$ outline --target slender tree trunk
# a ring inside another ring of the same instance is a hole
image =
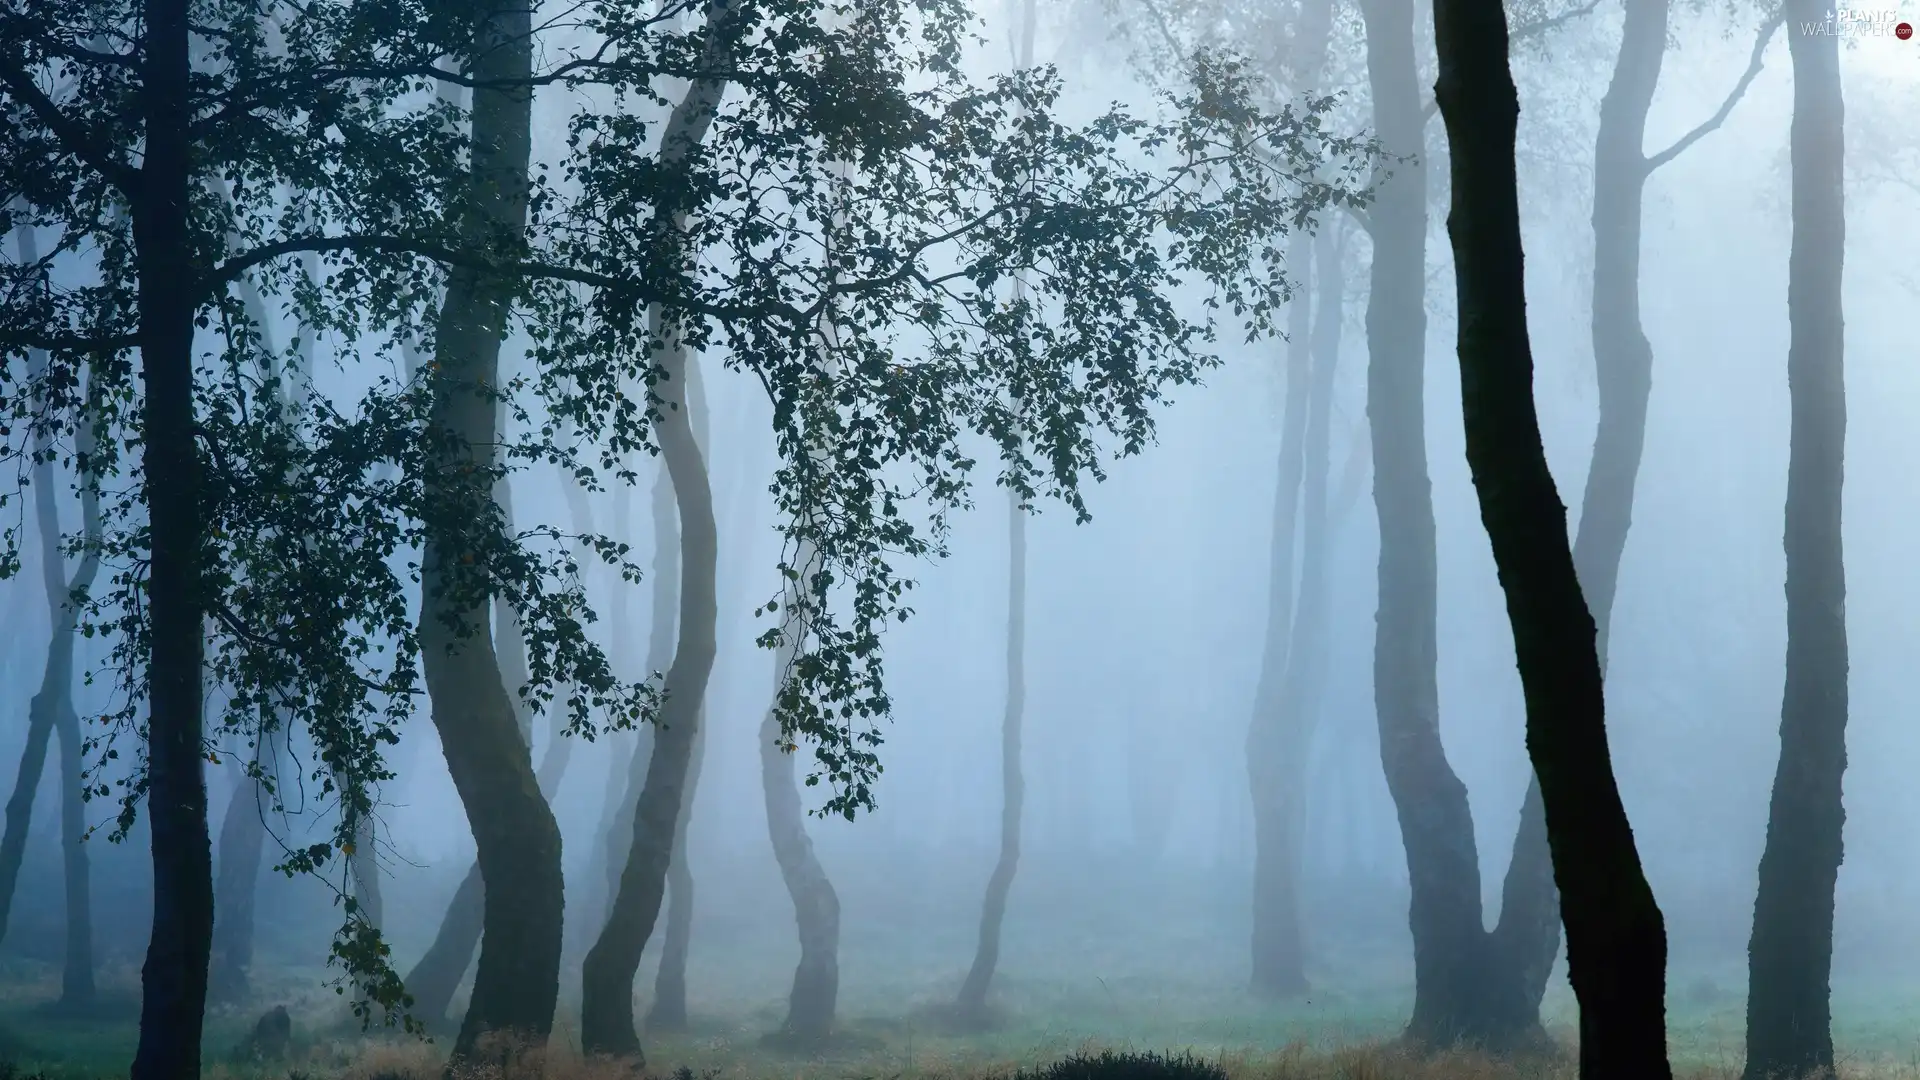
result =
[[[801,953],[791,986],[788,1016],[774,1039],[798,1047],[818,1044],[832,1035],[837,1002],[840,907],[838,897],[815,852],[806,828],[797,777],[797,766],[781,729],[776,706],[769,706],[760,730],[762,778],[770,837],[778,866],[794,907]],[[775,701],[801,644],[794,639],[781,649],[777,659]],[[815,562],[812,547],[802,543],[798,564],[804,581]]]
[[[193,347],[196,300],[188,216],[191,175],[189,76],[189,5],[186,0],[144,0],[141,59],[143,151],[139,185],[130,194],[138,289],[139,341],[143,382],[143,493],[149,516],[150,560],[145,588],[150,646],[146,779],[154,876],[152,929],[142,976],[140,1035],[131,1070],[132,1080],[173,1080],[198,1075],[213,915],[212,875],[203,750],[201,551],[205,532],[200,502],[201,465],[195,437]]]
[[[429,475],[429,495],[442,510],[429,529],[423,563],[422,654],[433,714],[449,770],[473,830],[484,889],[482,944],[471,1002],[454,1048],[455,1060],[473,1057],[481,1036],[497,1033],[542,1044],[550,1031],[557,999],[564,893],[559,830],[538,782],[497,657],[485,599],[474,599],[461,566],[473,558],[472,514],[491,500],[483,469],[494,464],[499,353],[513,286],[464,266],[452,270],[438,328],[430,425],[437,459]],[[471,62],[476,77],[508,84],[477,89],[472,100],[474,209],[464,227],[468,244],[485,245],[518,239],[526,224],[532,91],[512,84],[528,77],[531,67],[531,16],[526,8],[499,7],[483,13],[483,34],[491,39]]]
[[[1287,855],[1286,763],[1280,746],[1285,675],[1293,620],[1298,507],[1304,464],[1304,447],[1311,362],[1310,234],[1298,233],[1290,239],[1287,260],[1296,290],[1290,304],[1286,355],[1287,379],[1271,544],[1267,633],[1246,747],[1247,773],[1253,808],[1254,870],[1250,984],[1257,994],[1275,998],[1304,995],[1309,989],[1304,972],[1298,913],[1284,884]]]
[[[65,942],[61,1006],[81,1011],[91,1006],[96,997],[96,988],[92,920],[90,858],[85,844],[87,833],[82,775],[85,766],[84,745],[77,712],[70,707],[56,718],[56,732],[60,740],[62,833],[65,904]]]
[[[1604,673],[1611,612],[1630,524],[1651,391],[1652,350],[1642,327],[1639,300],[1642,209],[1648,166],[1644,151],[1645,124],[1663,64],[1669,17],[1669,0],[1626,0],[1622,39],[1609,89],[1602,103],[1595,155],[1593,219],[1594,261],[1591,325],[1599,398],[1599,422],[1572,556],[1597,629],[1596,648]],[[1504,887],[1500,920],[1494,935],[1497,952],[1518,970],[1529,1001],[1538,1012],[1559,946],[1560,912],[1537,776],[1530,779]]]
[[[259,781],[244,773],[238,778],[224,814],[220,836],[215,897],[217,912],[211,954],[209,996],[213,1000],[227,1005],[244,999],[250,992],[250,976],[253,948],[255,902],[267,831],[263,816],[267,810],[267,794]]]
[[[1789,273],[1791,440],[1785,535],[1788,638],[1779,761],[1775,777],[1750,943],[1746,1079],[1834,1074],[1830,994],[1836,879],[1843,856],[1845,731],[1848,715],[1848,649],[1842,533],[1842,497],[1846,417],[1842,291],[1845,227],[1843,170],[1844,118],[1838,40],[1829,34],[1790,33],[1788,41],[1795,79],[1790,144],[1793,225]],[[1823,9],[1807,0],[1789,0],[1789,27],[1823,20]]]
[[[707,721],[704,709],[695,729],[681,811],[676,821],[672,855],[668,867],[665,923],[654,995],[646,1023],[650,1031],[682,1031],[689,1025],[686,975],[696,897],[687,844],[689,825],[696,801],[707,741]],[[689,416],[698,445],[708,448],[708,413],[698,357],[688,356],[686,363]],[[677,535],[674,556],[678,555]]]
[[[975,956],[957,997],[956,1012],[962,1023],[983,1028],[988,1021],[987,996],[998,963],[1007,904],[1020,859],[1025,787],[1022,765],[1025,692],[1026,596],[1027,555],[1026,528],[1027,507],[1016,491],[1008,490],[1008,612],[1006,642],[1006,680],[1001,745],[1002,806],[999,855],[986,887]],[[1017,71],[1032,66],[1037,14],[1037,0],[1024,0],[1014,60]],[[1025,281],[1016,277],[1013,287],[1015,304],[1024,299]],[[1141,823],[1136,819],[1136,838]]]
[[[1369,213],[1374,250],[1366,325],[1369,346],[1368,403],[1381,550],[1374,676],[1382,762],[1403,836],[1411,890],[1410,923],[1414,946],[1416,994],[1407,1038],[1417,1043],[1443,1046],[1461,1042],[1499,1045],[1505,1041],[1504,1007],[1492,1003],[1509,995],[1488,965],[1478,856],[1466,789],[1451,768],[1440,737],[1436,663],[1436,534],[1425,443],[1425,232],[1424,122],[1417,75],[1413,0],[1363,0],[1369,72],[1378,135],[1387,154],[1411,157],[1394,163]]]
[[[1595,624],[1583,596],[1566,530],[1565,511],[1545,458],[1534,402],[1515,158],[1519,101],[1507,66],[1507,15],[1498,0],[1436,0],[1437,98],[1450,141],[1452,205],[1447,223],[1455,257],[1464,426],[1468,459],[1507,603],[1527,708],[1527,743],[1540,786],[1569,945],[1570,980],[1581,1005],[1580,1074],[1585,1078],[1670,1078],[1664,1014],[1665,937],[1662,917],[1644,875],[1610,762]]]
[[[50,445],[42,438],[35,447],[39,454],[33,466],[33,491],[43,587],[49,610],[49,637],[41,687],[30,702],[28,733],[14,790],[7,804],[4,838],[0,840],[0,940],[4,940],[23,858],[33,804],[43,770],[50,734],[58,734],[61,743],[60,774],[61,830],[66,910],[66,953],[61,1004],[72,1007],[85,1006],[94,998],[89,867],[83,842],[85,829],[82,795],[83,751],[72,690],[79,610],[72,597],[91,588],[101,560],[97,548],[88,548],[70,581],[65,575],[56,487],[57,477]],[[79,476],[84,536],[97,542],[100,532],[99,502],[90,477]],[[19,228],[16,235],[22,264],[31,264],[40,258],[33,229]],[[48,356],[41,350],[29,352],[29,383],[36,383],[47,374]],[[83,456],[92,450],[91,429],[83,424],[77,448]]]
[[[1254,849],[1252,988],[1262,996],[1280,998],[1304,995],[1309,991],[1297,885],[1304,811],[1304,772],[1296,745],[1304,718],[1291,714],[1290,664],[1299,629],[1294,609],[1296,529],[1311,421],[1314,348],[1311,339],[1313,237],[1304,231],[1291,238],[1286,260],[1297,287],[1289,314],[1286,399],[1272,546],[1267,643],[1255,696],[1255,717],[1248,734],[1248,776],[1253,807]],[[1327,61],[1333,10],[1332,0],[1302,0],[1294,61],[1295,92],[1309,96],[1317,90]],[[1301,570],[1301,588],[1310,588],[1308,574],[1322,572],[1318,566]],[[1324,528],[1324,474],[1319,479]]]
[[[716,527],[706,466],[691,425],[685,392],[675,406],[675,387],[687,386],[688,357],[675,339],[660,351],[665,378],[655,389],[668,403],[656,429],[679,509],[683,579],[679,600],[679,633],[644,782],[636,802],[631,841],[610,917],[583,964],[582,1043],[588,1053],[638,1055],[642,1052],[634,1029],[633,986],[641,955],[659,917],[678,830],[706,688],[716,655]],[[703,138],[724,84],[697,82],[669,120],[663,156],[680,153]],[[657,311],[653,317],[655,334],[671,331]]]

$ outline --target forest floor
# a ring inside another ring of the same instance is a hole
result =
[[[989,1034],[950,1035],[939,1020],[933,986],[877,986],[842,998],[846,1047],[828,1055],[796,1056],[765,1049],[759,1037],[780,1022],[783,1001],[737,993],[700,998],[692,1032],[647,1039],[651,1075],[689,1080],[985,1080],[1096,1048],[1188,1052],[1221,1062],[1232,1080],[1573,1080],[1570,1063],[1511,1064],[1458,1055],[1416,1061],[1397,1053],[1390,1043],[1408,1005],[1404,993],[1324,990],[1307,1000],[1262,1004],[1241,993],[1136,977],[1091,980],[1091,986],[1010,975],[999,988],[1002,1023]],[[255,1005],[212,1013],[207,1025],[207,1077],[239,1080],[439,1080],[444,1043],[360,1034],[319,970],[275,972]],[[85,1016],[64,1015],[49,1006],[57,983],[10,965],[0,983],[0,1080],[39,1073],[51,1080],[81,1080],[125,1076],[137,1032],[137,972],[104,972],[102,1006]],[[1844,1076],[1856,1080],[1920,1080],[1920,991],[1837,997],[1835,1005]],[[1674,1060],[1688,1080],[1717,1080],[1737,1076],[1744,1023],[1743,1001],[1704,978],[1676,977],[1670,1010]],[[511,1075],[559,1080],[632,1080],[629,1063],[581,1060],[573,1017],[564,1008],[545,1060],[528,1060]],[[271,1065],[244,1063],[236,1055],[256,1017],[274,1003],[286,1003],[296,1020],[293,1057]],[[1573,1009],[1562,984],[1548,1002],[1550,1030],[1569,1042]]]

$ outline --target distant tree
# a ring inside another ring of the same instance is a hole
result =
[[[68,548],[61,526],[57,486],[58,450],[45,426],[36,429],[31,466],[35,518],[43,589],[49,611],[49,638],[41,685],[29,704],[27,733],[13,790],[7,802],[4,837],[0,839],[0,940],[6,936],[49,741],[57,736],[61,747],[58,767],[66,930],[61,1005],[83,1008],[95,995],[89,859],[84,845],[83,741],[72,691],[78,630],[83,604],[99,572],[100,513],[91,424],[80,427],[71,459],[81,506],[81,557],[70,579],[65,572]],[[39,260],[35,229],[24,225],[15,232],[21,262]],[[49,358],[44,350],[28,350],[28,381],[37,382],[47,377]]]
[[[1435,87],[1449,142],[1451,207],[1448,219],[1458,295],[1458,343],[1467,457],[1507,604],[1527,710],[1527,744],[1540,789],[1568,944],[1570,980],[1580,1004],[1580,1076],[1669,1078],[1664,1007],[1666,944],[1663,920],[1644,873],[1612,770],[1605,724],[1605,699],[1594,624],[1581,589],[1558,492],[1547,464],[1534,403],[1515,150],[1520,105],[1509,68],[1507,16],[1500,0],[1436,0],[1434,20],[1439,66]]]
[[[1848,716],[1848,647],[1842,519],[1846,417],[1842,280],[1845,245],[1845,116],[1838,37],[1818,30],[1826,9],[1808,0],[1792,0],[1785,6],[1794,79],[1794,105],[1790,136],[1792,236],[1788,283],[1791,443],[1785,519],[1787,642],[1780,756],[1773,788],[1749,950],[1746,1080],[1785,1075],[1831,1077],[1835,1068],[1830,995],[1836,878],[1843,856],[1845,739]]]

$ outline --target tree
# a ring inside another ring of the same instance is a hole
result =
[[[1846,225],[1844,199],[1844,116],[1838,38],[1810,30],[1825,17],[1820,6],[1794,0],[1786,7],[1794,82],[1794,106],[1790,137],[1792,232],[1788,292],[1791,428],[1785,535],[1788,642],[1779,752],[1750,939],[1746,1080],[1782,1075],[1831,1077],[1834,1069],[1830,998],[1835,886],[1843,855],[1845,736],[1848,713],[1848,661],[1842,519],[1846,416],[1842,282]]]
[[[85,1007],[95,994],[92,942],[90,867],[84,843],[83,750],[78,714],[72,699],[75,647],[83,600],[93,586],[100,564],[97,544],[100,528],[97,481],[89,472],[93,438],[89,427],[81,429],[73,460],[82,510],[83,554],[70,579],[63,572],[65,556],[56,491],[57,454],[47,429],[39,429],[34,447],[32,479],[43,588],[49,611],[49,638],[41,685],[30,704],[28,728],[14,789],[7,803],[4,839],[0,839],[0,939],[5,937],[25,850],[31,815],[52,736],[60,741],[59,784],[66,920],[66,947],[60,1003],[64,1006]],[[21,262],[39,260],[35,229],[19,227],[16,238]],[[45,379],[49,360],[44,350],[29,351],[29,383]]]
[[[888,713],[877,627],[906,613],[892,556],[936,551],[944,512],[966,494],[959,432],[994,435],[1013,469],[1077,506],[1080,476],[1098,473],[1098,432],[1138,450],[1161,386],[1190,380],[1210,364],[1214,318],[1184,318],[1169,295],[1188,276],[1213,288],[1214,310],[1262,323],[1285,284],[1265,244],[1307,209],[1359,198],[1349,173],[1322,178],[1323,161],[1365,151],[1299,115],[1252,110],[1239,68],[1210,61],[1160,124],[1115,113],[1070,129],[1046,113],[1059,89],[1049,73],[970,86],[951,64],[964,14],[914,20],[883,4],[842,32],[775,7],[741,8],[742,47],[711,55],[712,28],[661,29],[652,6],[596,0],[595,28],[616,50],[567,52],[545,71],[526,73],[527,36],[501,17],[372,0],[320,7],[177,0],[76,0],[57,21],[10,15],[0,77],[12,137],[0,150],[0,193],[27,201],[14,220],[57,232],[53,254],[5,268],[9,295],[32,298],[0,312],[0,351],[46,348],[52,372],[90,371],[102,393],[8,394],[8,409],[94,419],[102,447],[139,446],[139,491],[112,508],[102,551],[127,567],[93,610],[109,622],[126,704],[107,719],[138,746],[116,828],[124,834],[149,795],[156,876],[155,919],[135,1076],[180,1076],[198,1069],[212,911],[200,673],[222,684],[221,733],[307,728],[315,776],[340,807],[333,841],[289,853],[284,869],[319,874],[358,840],[397,727],[416,709],[423,663],[437,726],[473,823],[490,894],[475,998],[455,1050],[468,1054],[487,1030],[542,1034],[557,995],[558,843],[485,628],[492,601],[507,601],[526,624],[532,705],[565,702],[570,730],[588,736],[647,716],[649,688],[618,681],[582,628],[593,616],[572,572],[572,545],[549,529],[508,533],[492,483],[529,460],[595,473],[543,430],[502,448],[494,411],[500,396],[528,392],[553,420],[574,422],[607,469],[650,442],[659,400],[635,401],[628,389],[660,382],[659,335],[724,344],[773,396],[785,464],[776,476],[790,541],[807,540],[823,559],[798,615],[805,643],[779,705],[782,730],[811,740],[832,813],[872,805],[877,721]],[[351,416],[324,400],[296,423],[253,406],[259,336],[231,286],[246,277],[289,302],[302,326],[381,353],[424,337],[438,365],[410,384],[378,379]],[[524,100],[538,82],[643,97],[664,74],[752,88],[692,170],[661,166],[642,118],[587,106],[572,119],[564,191],[525,172]],[[792,237],[825,205],[820,155],[859,164],[858,226],[880,237],[823,274],[811,248],[764,244],[771,193]],[[334,955],[391,1016],[406,1004],[375,926],[348,904]],[[1062,282],[1045,306],[1002,313],[995,282],[1040,267]],[[809,377],[822,314],[846,326],[835,395]],[[510,312],[533,340],[533,375],[491,382]],[[472,136],[420,92],[436,81],[475,87]],[[102,252],[79,284],[53,288],[56,259],[83,247]],[[821,463],[798,449],[831,418],[846,454]],[[326,263],[322,287],[301,286],[286,264],[310,252]],[[414,619],[407,580],[418,549],[424,604]],[[193,67],[194,27],[211,28],[208,67]],[[1030,410],[1015,420],[998,403],[1011,383]],[[925,527],[898,512],[918,494],[932,510]],[[918,492],[894,482],[891,462],[921,473]],[[619,563],[618,545],[595,542],[596,556]],[[232,176],[235,206],[213,190]],[[901,364],[900,334],[920,339]],[[50,95],[57,71],[78,81]]]
[[[1527,708],[1527,746],[1539,783],[1568,945],[1570,979],[1580,1004],[1580,1073],[1582,1077],[1669,1077],[1664,1008],[1666,945],[1662,916],[1646,880],[1611,767],[1605,724],[1605,699],[1593,620],[1581,590],[1561,502],[1546,460],[1534,404],[1515,152],[1519,105],[1509,68],[1507,16],[1499,0],[1435,0],[1435,38],[1440,64],[1434,92],[1449,135],[1451,201],[1447,230],[1453,245],[1458,303],[1458,348],[1468,461],[1507,605]]]
[[[1779,23],[1778,16],[1763,21],[1748,66],[1715,115],[1660,152],[1648,156],[1644,147],[1646,122],[1668,44],[1669,0],[1627,0],[1621,42],[1611,82],[1602,103],[1595,152],[1592,226],[1594,236],[1591,329],[1599,394],[1599,421],[1573,551],[1582,586],[1597,627],[1597,650],[1604,673],[1607,663],[1611,614],[1630,525],[1652,387],[1652,350],[1642,327],[1639,303],[1642,206],[1646,183],[1653,172],[1722,124],[1757,75],[1765,49]],[[1496,948],[1520,971],[1524,990],[1536,1010],[1543,996],[1559,944],[1560,917],[1537,778],[1530,780],[1506,882]]]

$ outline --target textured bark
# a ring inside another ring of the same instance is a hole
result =
[[[213,915],[212,871],[203,752],[201,553],[205,527],[200,503],[201,465],[195,431],[192,352],[196,304],[189,219],[192,168],[188,0],[144,0],[140,56],[143,145],[138,184],[128,193],[134,237],[142,382],[142,490],[150,521],[146,596],[150,649],[148,670],[147,791],[153,871],[153,921],[142,977],[140,1034],[131,1069],[132,1080],[171,1080],[198,1075]]]
[[[250,991],[250,974],[253,950],[255,903],[267,832],[264,816],[269,798],[258,780],[244,774],[238,778],[224,814],[219,840],[216,888],[216,912],[209,978],[209,997],[225,1005],[245,999]]]
[[[1580,1076],[1587,1078],[1670,1078],[1664,1014],[1665,936],[1662,916],[1646,881],[1611,766],[1605,726],[1605,699],[1593,620],[1583,595],[1566,529],[1565,511],[1546,460],[1534,404],[1515,155],[1519,102],[1507,63],[1508,37],[1505,11],[1498,0],[1435,0],[1435,34],[1439,65],[1435,95],[1449,135],[1452,203],[1447,223],[1455,260],[1458,301],[1458,344],[1467,457],[1507,604],[1527,709],[1527,745],[1537,775],[1568,941],[1570,980],[1580,1004]]]
[[[1842,517],[1846,417],[1842,280],[1844,253],[1844,111],[1838,41],[1832,34],[1793,33],[1788,36],[1794,76],[1794,108],[1790,139],[1793,220],[1788,292],[1791,426],[1785,536],[1788,641],[1781,726],[1781,750],[1772,795],[1751,935],[1746,1080],[1780,1076],[1833,1075],[1830,990],[1836,877],[1843,857],[1845,734],[1849,704]],[[1824,20],[1823,9],[1807,0],[1789,0],[1787,10],[1790,27]]]
[[[482,1036],[498,1033],[540,1045],[551,1030],[557,996],[564,897],[559,830],[538,782],[496,654],[484,596],[477,595],[457,568],[472,558],[469,520],[429,521],[422,573],[421,645],[427,686],[447,765],[473,831],[484,889],[482,943],[470,1005],[453,1050],[455,1060],[472,1058]],[[513,285],[466,266],[452,270],[438,325],[430,423],[435,457],[428,476],[429,497],[448,514],[465,515],[490,496],[475,465],[491,465],[498,436],[492,388],[499,385],[499,356]],[[531,21],[528,9],[508,6],[481,11],[482,33],[488,40],[471,62],[476,77],[496,84],[473,92],[472,210],[463,225],[466,243],[489,246],[520,235],[527,221],[531,91],[513,83],[527,78],[531,67]]]

